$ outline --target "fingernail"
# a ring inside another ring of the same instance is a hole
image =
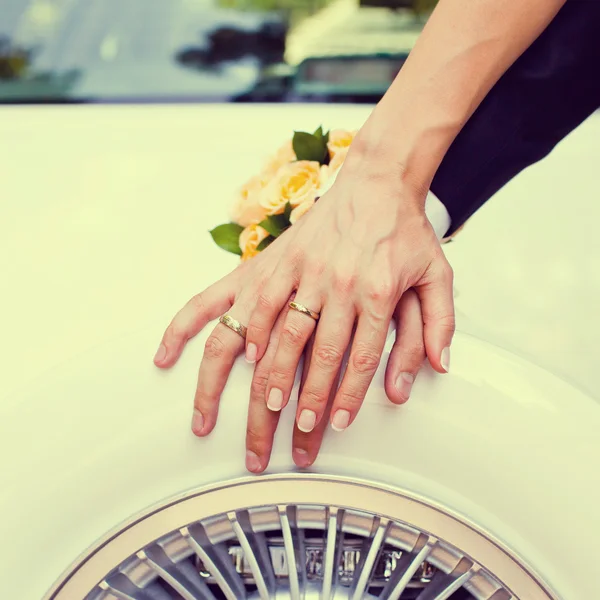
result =
[[[261,471],[262,467],[259,457],[252,451],[248,450],[246,453],[246,467],[249,471],[256,472]]]
[[[194,434],[199,435],[201,434],[204,424],[204,418],[201,412],[196,409],[194,409],[192,421],[192,430]]]
[[[339,432],[342,431],[348,427],[350,420],[350,412],[344,409],[339,409],[335,414],[332,421],[331,425],[334,430]]]
[[[281,410],[283,403],[283,395],[282,391],[276,388],[272,388],[269,393],[267,404],[268,408],[272,411],[277,411]]]
[[[162,344],[161,344],[158,349],[155,355],[154,360],[156,362],[161,362],[165,359],[167,352],[166,347]]]
[[[447,373],[449,371],[450,357],[450,349],[449,347],[445,347],[442,351],[440,361],[443,368]]]
[[[253,343],[249,343],[247,346],[246,351],[246,355],[245,357],[247,362],[251,363],[251,364],[256,362],[258,349],[257,350],[257,346]]]
[[[414,376],[410,373],[404,372],[399,375],[396,381],[396,386],[402,397],[406,400],[409,398],[412,387],[414,380]]]
[[[300,467],[306,467],[310,465],[310,462],[308,456],[308,452],[301,448],[293,448],[293,459],[295,464]]]
[[[314,429],[316,422],[316,415],[314,411],[308,409],[304,409],[301,413],[298,422],[298,426],[299,430],[306,433],[310,432]]]

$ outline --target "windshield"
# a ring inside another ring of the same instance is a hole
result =
[[[195,101],[279,102],[294,101],[373,102],[381,97],[405,60],[436,0],[0,0],[0,102],[166,102]]]

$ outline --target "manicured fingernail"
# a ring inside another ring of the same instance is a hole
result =
[[[399,375],[396,381],[396,386],[402,397],[406,400],[409,398],[412,387],[414,380],[414,376],[410,373],[404,372]]]
[[[199,435],[201,434],[204,424],[204,418],[201,412],[196,409],[194,409],[192,421],[192,430],[194,434]]]
[[[304,409],[301,413],[298,422],[298,427],[300,431],[308,433],[314,429],[316,422],[316,415],[314,411],[308,409]]]
[[[300,467],[306,467],[310,465],[310,461],[308,457],[308,452],[301,448],[293,448],[293,459],[295,464]]]
[[[248,450],[246,453],[246,467],[249,471],[253,472],[257,472],[261,471],[262,467],[259,457],[252,451]]]
[[[344,409],[339,409],[335,414],[332,421],[331,425],[334,430],[339,432],[342,431],[348,427],[350,420],[350,412]]]
[[[450,357],[450,349],[449,347],[445,347],[442,351],[440,361],[443,368],[447,373],[449,371]]]
[[[276,388],[272,388],[269,394],[267,404],[268,408],[272,411],[277,411],[281,410],[283,403],[283,395],[282,391]]]
[[[253,343],[249,343],[246,349],[246,353],[245,357],[247,362],[251,363],[251,364],[256,362],[258,349],[257,350],[257,346]]]
[[[162,344],[161,344],[158,349],[155,355],[154,360],[156,362],[162,362],[166,357],[167,352],[166,347]]]

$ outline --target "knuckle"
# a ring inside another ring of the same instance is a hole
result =
[[[346,295],[354,291],[356,287],[357,278],[354,273],[342,273],[338,272],[333,274],[332,280],[332,284],[334,291],[341,295]]]
[[[195,295],[190,299],[189,303],[195,312],[200,313],[204,312],[206,308],[206,304],[205,299],[203,292],[202,292]]]
[[[255,340],[263,338],[267,333],[266,328],[260,325],[255,322],[250,322],[247,329],[247,340]]]
[[[456,322],[454,313],[449,315],[444,315],[437,319],[439,326],[443,329],[452,334],[454,334],[456,327]]]
[[[419,342],[420,343],[415,343],[409,344],[401,348],[401,354],[408,364],[413,365],[417,365],[424,361],[425,355],[425,349],[423,343]]]
[[[278,382],[280,384],[289,381],[291,374],[290,372],[279,367],[275,366],[271,368],[270,375],[270,380]]]
[[[325,405],[328,399],[326,393],[323,393],[315,389],[306,389],[301,393],[300,403],[302,406],[313,407],[311,408],[317,407],[317,408]]]
[[[350,390],[346,390],[340,393],[339,401],[339,405],[350,411],[352,413],[359,410],[363,402],[364,398],[361,394],[356,391]]]
[[[433,313],[430,317],[423,320],[427,326],[433,326],[449,333],[454,334],[456,326],[455,318],[454,314],[442,313]]]
[[[389,302],[394,294],[394,285],[392,281],[384,278],[370,283],[366,290],[367,297],[371,302],[379,304]]]
[[[368,374],[374,373],[378,369],[380,357],[378,353],[372,349],[360,349],[353,353],[351,357],[351,363],[354,370],[359,373]]]
[[[247,447],[257,454],[260,457],[268,453],[270,449],[270,444],[268,438],[258,425],[249,424],[247,428],[246,437],[246,443]]]
[[[341,362],[343,354],[341,350],[333,345],[329,344],[323,344],[314,349],[313,359],[317,367],[321,368],[330,369],[338,366]]]
[[[261,309],[269,311],[273,308],[274,304],[272,298],[264,293],[258,294],[257,303],[257,307]]]
[[[296,346],[300,344],[304,341],[304,336],[302,332],[294,323],[286,322],[282,330],[281,335],[281,340],[287,345],[292,346]]]
[[[187,340],[188,338],[186,331],[175,322],[172,322],[168,327],[165,333],[165,341],[173,343],[174,342],[179,342],[183,340]]]
[[[226,352],[226,348],[223,342],[215,335],[211,335],[206,341],[204,351],[204,356],[209,359],[218,359],[223,357]]]
[[[251,385],[251,400],[260,401],[264,403],[265,399],[267,386],[269,379],[269,374],[267,370],[256,370],[253,377]]]
[[[200,411],[205,417],[205,418],[213,412],[215,408],[215,398],[214,398],[206,393],[201,389],[197,389],[194,400],[194,407]]]

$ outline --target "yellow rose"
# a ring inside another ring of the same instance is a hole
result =
[[[275,154],[271,157],[269,159],[263,170],[263,174],[267,176],[274,176],[279,170],[283,166],[296,160],[296,155],[292,146],[292,140],[290,140],[282,145]]]
[[[294,207],[304,202],[315,198],[317,191],[321,184],[321,165],[315,161],[297,161],[281,167],[271,182],[263,189],[259,203],[270,215],[283,213],[287,201]]]
[[[315,199],[310,199],[300,204],[294,208],[291,212],[290,217],[290,221],[292,225],[295,223],[310,210],[315,203]]]
[[[356,132],[337,129],[339,130],[332,130],[329,134],[329,140],[327,145],[328,147],[330,159],[333,159],[338,153],[347,151],[355,136]]]
[[[251,224],[261,222],[266,216],[267,212],[265,208],[260,204],[261,194],[269,180],[265,177],[261,176],[256,176],[251,179],[242,187],[234,204],[231,210],[231,219],[245,228]]]
[[[269,235],[265,229],[255,224],[251,224],[242,231],[239,237],[239,245],[242,252],[242,256],[241,260],[244,261],[256,256],[259,252],[257,249],[258,245]]]

